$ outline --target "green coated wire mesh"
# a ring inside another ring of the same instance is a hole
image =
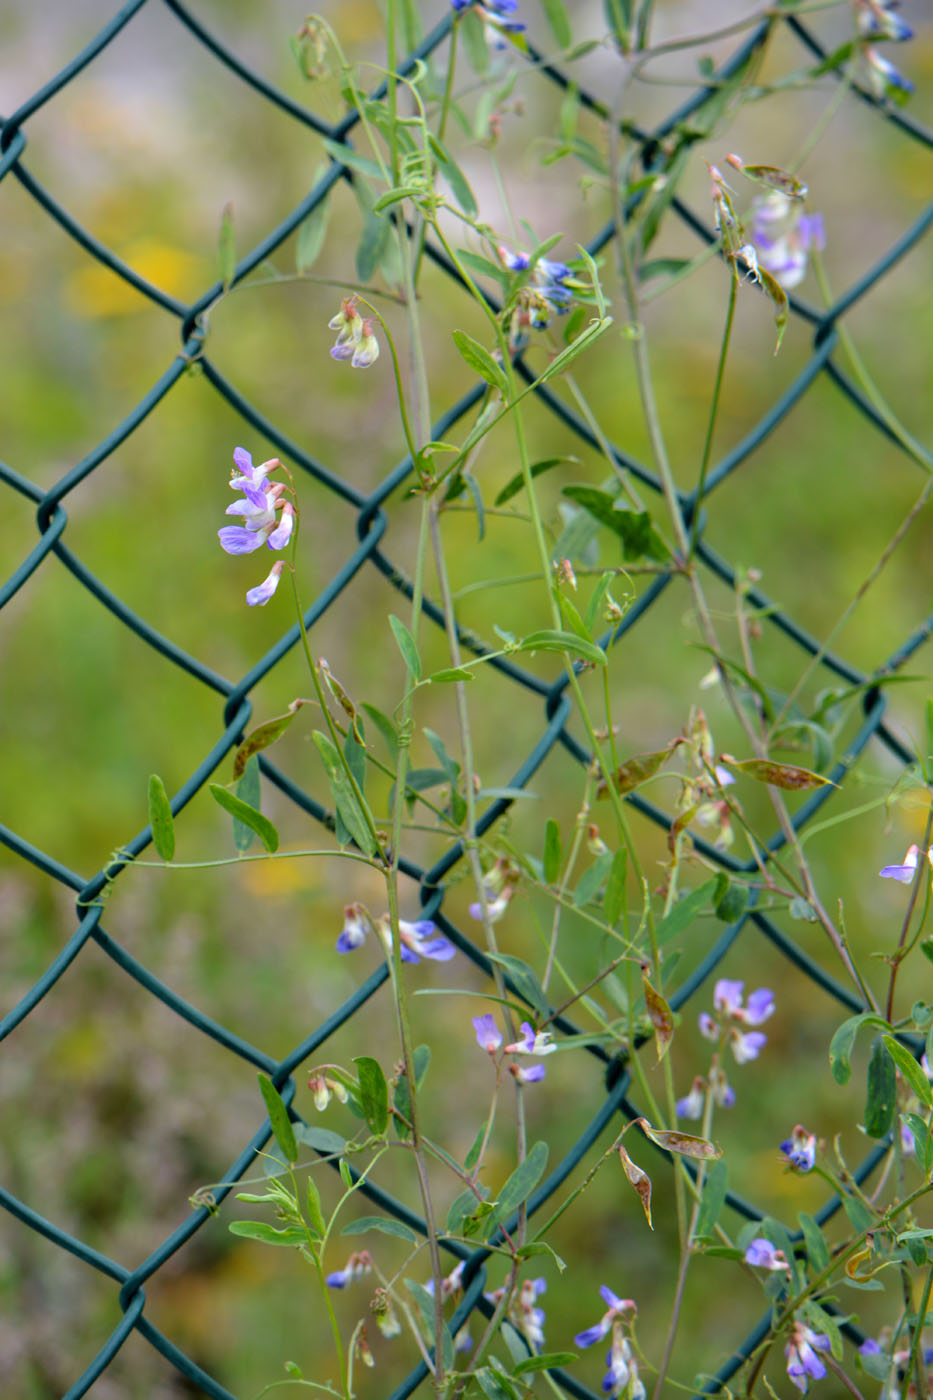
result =
[[[163,404],[196,359],[211,387],[244,422],[276,444],[281,454],[356,513],[358,544],[306,613],[308,630],[341,601],[362,571],[374,568],[402,592],[411,590],[391,555],[392,539],[384,503],[413,470],[407,457],[370,493],[361,493],[291,440],[239,393],[205,350],[203,316],[221,290],[216,284],[187,305],[149,283],[85,229],[29,171],[29,124],[153,1],[131,0],[67,66],[2,123],[0,177],[15,182],[89,257],[106,267],[177,323],[181,347],[126,418],[47,491],[0,462],[0,481],[36,506],[37,542],[0,588],[0,609],[38,577],[54,555],[95,601],[162,658],[223,698],[223,722],[214,745],[171,800],[179,813],[239,743],[252,713],[251,693],[296,644],[299,629],[291,627],[246,675],[232,683],[171,642],[100,582],[68,543],[68,497]],[[372,998],[388,976],[383,967],[282,1059],[272,1058],[184,1000],[106,931],[106,905],[97,902],[108,881],[120,878],[119,866],[107,866],[86,881],[19,835],[11,813],[0,834],[10,853],[75,895],[75,932],[2,1023],[5,1054],[16,1054],[16,1030],[46,998],[53,998],[64,971],[93,944],[123,973],[199,1033],[271,1077],[288,1103],[294,1098],[295,1072]],[[835,361],[841,320],[920,242],[933,220],[931,205],[876,263],[825,312],[792,298],[791,313],[812,328],[812,352],[804,368],[748,437],[713,467],[706,484],[697,558],[710,575],[734,587],[736,567],[709,547],[703,536],[706,507],[713,508],[717,488],[744,465],[822,376],[838,385],[869,433],[891,436],[885,421]],[[146,1316],[146,1285],[212,1217],[206,1205],[197,1209],[134,1268],[105,1256],[60,1228],[0,1185],[0,1201],[22,1230],[36,1232],[112,1282],[123,1316],[68,1388],[66,1400],[86,1394],[135,1331],[188,1381],[191,1393],[236,1400]],[[566,727],[571,708],[565,676],[551,683],[500,657],[490,664],[541,707],[541,735],[510,777],[511,788],[524,788],[552,750],[564,750],[565,761],[586,766],[590,756]],[[859,999],[811,960],[753,901],[671,998],[679,1009],[712,974],[749,924],[839,1005],[855,1013],[864,1009]],[[201,45],[255,94],[311,133],[348,144],[358,119],[354,114],[331,126],[277,90],[214,37],[178,0],[165,2],[194,45]],[[813,795],[794,816],[798,831],[834,801],[863,755],[880,746],[905,767],[913,758],[886,725],[884,691],[870,687],[864,692],[862,724],[830,774],[835,785]],[[615,1115],[637,1116],[625,1068],[596,1046],[590,1052],[606,1066],[605,1088],[586,1131],[530,1198],[529,1211],[537,1212],[581,1164]],[[429,870],[406,858],[402,868],[419,885],[424,917],[431,917],[483,973],[491,971],[485,955],[445,913],[443,880],[464,855],[458,844]],[[353,180],[351,168],[334,159],[308,196],[237,263],[235,282],[242,281],[290,237],[339,181]],[[816,658],[823,671],[855,687],[872,678],[828,651],[754,587],[749,600],[800,652]],[[653,131],[634,131],[645,170],[662,173],[671,157],[670,137],[709,96],[702,87]],[[451,1324],[453,1333],[476,1310],[490,1309],[483,1296],[489,1248],[444,1243],[453,1258],[465,1260],[463,1299]],[[333,828],[327,808],[265,756],[262,776],[306,815]],[[651,616],[652,606],[671,584],[667,575],[653,582],[606,641],[616,644]],[[220,1203],[271,1137],[265,1121],[230,1164],[215,1195]],[[856,90],[903,139],[929,151],[932,136],[908,116]],[[898,672],[930,637],[933,617],[878,661],[873,676]],[[595,441],[589,425],[544,384],[535,390],[539,402],[590,445]],[[768,1329],[767,1314],[701,1393],[714,1394],[725,1385]],[[423,1235],[424,1222],[401,1203],[367,1182],[362,1189],[375,1206]],[[438,441],[478,404],[486,388],[480,383],[433,425]],[[446,43],[452,22],[449,13],[401,66],[404,73]],[[671,211],[701,240],[714,241],[714,229],[677,197]],[[654,473],[613,445],[612,453],[649,491],[660,492]],[[792,39],[819,60],[824,51],[803,24],[790,17],[783,22]],[[739,46],[719,76],[737,70],[764,40],[765,25]],[[531,49],[540,79],[566,88],[569,78]],[[734,872],[754,869],[698,840],[705,857]],[[486,833],[509,808],[510,797],[490,801],[479,824]],[[627,801],[664,829],[670,816],[636,794]],[[429,1374],[421,1362],[391,1397],[397,1400],[414,1392]],[[568,1394],[590,1398],[593,1393],[562,1369],[552,1377]],[[882,1142],[859,1165],[858,1180],[867,1179],[885,1154]],[[151,841],[148,827],[125,843],[129,856],[141,854]],[[730,1207],[750,1219],[759,1218],[755,1205],[731,1194]],[[427,255],[455,281],[457,272],[429,241]],[[593,253],[611,243],[616,231],[611,222],[589,245]],[[423,610],[430,623],[443,626],[442,612],[428,599]],[[832,1196],[816,1215],[822,1223],[842,1204]],[[582,91],[580,101],[601,116],[608,115],[595,98]],[[680,502],[688,522],[696,509],[696,497],[684,494]],[[463,645],[479,652],[479,642],[465,632]],[[558,1017],[555,1029],[572,1033],[573,1024]],[[768,845],[777,852],[785,840],[778,832]],[[529,382],[534,377],[520,360],[517,366]],[[73,1338],[75,1356],[88,1344]]]

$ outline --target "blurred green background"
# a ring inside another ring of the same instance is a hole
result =
[[[34,1209],[131,1268],[186,1217],[190,1193],[219,1177],[262,1118],[254,1071],[171,1015],[90,945],[8,1043],[0,1062],[4,1107],[2,1183]],[[27,123],[26,166],[80,222],[163,290],[190,301],[214,279],[220,209],[232,203],[237,251],[247,251],[308,192],[323,143],[244,85],[195,42],[167,7],[148,4],[104,53]],[[87,878],[145,823],[148,774],[175,792],[221,734],[221,699],[154,654],[50,557],[0,616],[0,700],[5,730],[0,805],[5,825]],[[242,598],[262,570],[216,547],[234,445],[262,459],[274,453],[194,371],[67,500],[66,543],[101,581],[168,638],[232,680],[247,672],[290,623],[287,597],[248,612]],[[121,878],[104,918],[106,930],[181,995],[271,1055],[283,1056],[377,965],[373,946],[344,961],[333,952],[346,901],[383,907],[379,879],[347,861],[301,859],[192,872],[135,869]],[[178,323],[95,264],[10,176],[1,184],[0,321],[6,351],[4,461],[41,488],[50,488],[130,412],[178,350]],[[707,540],[734,563],[761,570],[765,592],[820,639],[833,628],[923,487],[923,476],[823,379],[710,502]],[[365,375],[330,359],[328,322],[353,271],[360,216],[351,191],[339,186],[314,280],[240,290],[211,312],[208,352],[237,388],[282,430],[362,492],[380,482],[404,452],[387,355]],[[736,1189],[789,1219],[822,1199],[818,1184],[783,1174],[776,1145],[799,1120],[859,1160],[860,1066],[845,1092],[829,1078],[825,1046],[843,1014],[747,927],[722,972],[775,990],[778,1004],[762,1059],[733,1074],[739,1104],[715,1123]],[[229,1236],[230,1205],[147,1285],[147,1314],[199,1363],[244,1399],[280,1377],[287,1358],[318,1379],[329,1374],[320,1300],[300,1259]],[[664,1170],[641,1143],[633,1153],[655,1177],[655,1233],[613,1165],[552,1234],[568,1273],[547,1269],[548,1348],[560,1349],[599,1315],[598,1282],[640,1302],[640,1339],[650,1360],[660,1356],[676,1264],[676,1228]],[[837,293],[859,277],[918,215],[930,193],[929,154],[849,97],[801,170],[827,226],[826,270]],[[4,1394],[46,1400],[69,1387],[120,1318],[113,1284],[5,1218],[0,1378]],[[610,675],[620,751],[662,748],[703,703],[719,749],[743,754],[743,741],[717,692],[698,689],[708,667],[685,588],[672,585],[615,655]],[[521,61],[497,151],[514,216],[564,239],[551,256],[567,257],[607,219],[607,195],[573,158],[550,163],[562,97]],[[696,480],[725,307],[727,273],[716,261],[644,311],[664,430],[679,484]],[[861,956],[896,939],[905,892],[874,877],[922,832],[923,808],[910,797],[816,836],[808,848],[827,908],[842,902],[851,945]],[[931,429],[929,255],[922,242],[854,309],[847,322],[882,392],[919,439]],[[521,496],[478,537],[472,511],[447,512],[442,527],[463,621],[485,636],[549,625],[541,583],[513,582],[536,568]],[[404,680],[385,617],[408,607],[373,568],[362,572],[315,629],[312,643],[354,697],[393,710]],[[467,1023],[482,1002],[415,998],[416,1036],[435,1047],[424,1108],[431,1135],[462,1160],[482,1118],[492,1085]],[[714,456],[740,441],[807,362],[810,330],[793,320],[778,359],[767,301],[741,295]],[[73,896],[4,849],[0,854],[4,1011],[16,1003],[74,930]],[[856,667],[877,667],[930,611],[930,512],[926,509],[833,645]],[[344,111],[336,82],[305,83],[288,49],[304,12],[286,3],[202,0],[196,13],[213,33],[280,90],[334,122]],[[707,217],[705,157],[789,165],[833,96],[833,80],[745,105],[728,131],[697,145],[681,192]],[[101,0],[69,6],[13,4],[0,17],[5,111],[12,111],[93,36],[112,12]],[[764,1306],[734,1266],[698,1259],[692,1268],[675,1378],[716,1370]],[[506,784],[545,724],[538,700],[486,669],[470,689],[477,768],[487,786]],[[629,345],[614,329],[575,370],[605,433],[640,461],[649,460]],[[555,1055],[541,1091],[527,1095],[530,1139],[546,1137],[556,1162],[600,1103],[600,1066],[585,1056]],[[449,334],[457,326],[484,337],[483,319],[432,265],[425,266],[423,301],[434,417],[472,385]],[[582,773],[556,749],[505,824],[510,842],[538,855],[548,814],[568,838],[582,797]],[[323,587],[356,545],[354,512],[313,482],[301,482],[304,596]],[[606,464],[535,403],[526,414],[532,456],[579,459],[541,482],[542,509],[556,536],[561,485],[603,480]],[[723,60],[735,37],[662,59],[629,89],[627,111],[650,126],[691,91],[699,53]],[[162,1400],[198,1393],[134,1335],[91,1394]],[[389,1072],[397,1056],[392,1009],[384,992],[325,1051],[334,1062],[375,1053]],[[203,794],[178,823],[180,860],[232,854],[227,820]],[[352,2],[323,7],[354,60],[381,62],[379,7]],[[551,906],[532,898],[516,901],[499,930],[503,949],[540,962]],[[655,39],[703,32],[747,15],[745,5],[659,3]],[[486,150],[458,132],[454,143],[487,220],[508,240],[509,222]],[[35,544],[34,506],[8,489],[0,522],[0,573],[7,578]],[[902,11],[920,33],[894,56],[919,88],[910,111],[929,119],[933,46],[918,3]],[[417,700],[414,763],[431,765],[425,724],[458,751],[452,692],[441,686]],[[273,757],[324,802],[328,801],[308,722],[297,722]],[[310,684],[293,653],[253,692],[257,719],[280,712]],[[898,767],[873,748],[853,774],[834,811],[883,798]],[[787,689],[801,673],[801,654],[765,625],[755,656],[766,684]],[[488,504],[519,467],[506,426],[492,436],[474,468]],[[378,1369],[360,1377],[360,1395],[384,1395],[412,1363],[412,1347],[372,1337]],[[562,954],[574,978],[593,977],[607,951],[582,923],[567,919]],[[405,572],[413,565],[418,505],[398,494],[384,549]],[[288,849],[331,842],[268,789],[263,800]],[[574,65],[577,80],[611,102],[621,63],[605,44]],[[890,689],[890,723],[907,744],[920,737],[923,683]],[[692,1012],[672,1052],[680,1090],[705,1066]],[[411,985],[482,987],[459,959],[449,970],[422,965]],[[632,819],[650,878],[661,878],[665,832]],[[657,256],[691,257],[700,245],[676,219],[662,229]],[[736,654],[733,595],[709,584],[726,651]],[[763,79],[802,64],[800,47],[778,35]],[[778,923],[835,973],[817,925]],[[504,1180],[513,1154],[504,1112],[486,1180]],[[599,5],[570,6],[576,40],[604,33]],[[692,931],[681,968],[693,967],[721,929],[710,920]],[[381,1181],[415,1205],[411,1180],[396,1153]],[[369,1296],[361,1285],[335,1302],[348,1333]],[[535,0],[524,0],[531,33],[548,54],[555,48]],[[408,855],[429,862],[444,846],[429,832],[411,837]],[[426,670],[448,663],[442,634],[425,629]],[[818,19],[831,44],[849,25],[845,6]],[[626,318],[611,257],[602,268],[619,326]],[[464,109],[471,112],[484,85],[460,64]],[[841,1300],[874,1330],[884,1317],[860,1296]],[[464,921],[471,891],[456,887],[444,909]],[[381,1267],[400,1267],[403,1247],[379,1240]],[[602,123],[581,116],[580,133],[604,150]],[[294,272],[294,238],[272,260],[280,273]],[[404,346],[403,311],[387,302],[391,328]],[[594,1386],[601,1371],[594,1355],[576,1368]],[[675,789],[661,781],[648,795],[669,805]],[[766,824],[766,804],[752,793],[747,810]],[[422,8],[426,25],[446,11],[439,0]],[[301,1074],[297,1106],[314,1114]],[[442,1208],[457,1188],[438,1178]],[[351,1130],[334,1108],[320,1121]],[[604,539],[599,562],[620,562]],[[767,1372],[783,1394],[779,1360]],[[800,294],[818,303],[812,275]]]

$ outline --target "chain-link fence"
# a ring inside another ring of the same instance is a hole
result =
[[[372,567],[410,597],[410,584],[391,556],[392,536],[384,504],[414,468],[406,456],[370,495],[359,492],[285,435],[238,392],[205,350],[203,317],[223,289],[217,283],[187,305],[148,282],[82,226],[29,171],[29,123],[136,18],[148,0],[131,0],[63,70],[4,121],[0,141],[0,176],[18,181],[38,207],[86,252],[178,323],[182,347],[127,417],[47,492],[0,462],[3,485],[36,505],[37,542],[0,588],[0,607],[33,581],[55,556],[96,602],[166,661],[223,698],[222,727],[214,745],[171,800],[179,813],[239,743],[252,714],[251,692],[298,642],[298,627],[292,627],[246,675],[232,683],[174,644],[101,583],[68,545],[68,497],[155,412],[196,360],[208,382],[248,426],[273,442],[284,457],[355,511],[359,544],[306,613],[308,631],[343,598],[361,572]],[[118,969],[201,1034],[268,1075],[291,1104],[295,1072],[372,998],[389,976],[383,966],[281,1061],[268,1055],[185,1001],[106,931],[105,888],[122,875],[119,861],[86,881],[18,834],[13,812],[0,832],[9,851],[76,895],[75,932],[2,1024],[6,1055],[17,1055],[16,1029],[47,998],[54,998],[62,973],[94,943]],[[801,372],[749,435],[710,470],[705,487],[696,559],[711,576],[734,588],[737,571],[704,542],[704,521],[720,484],[741,469],[822,375],[838,386],[869,433],[893,436],[887,422],[836,362],[840,322],[918,244],[933,220],[932,205],[827,312],[791,297],[791,314],[812,327],[812,353]],[[47,1219],[0,1187],[1,1203],[25,1231],[35,1231],[114,1283],[123,1317],[67,1391],[67,1400],[86,1394],[135,1330],[189,1381],[192,1393],[230,1400],[234,1397],[153,1324],[146,1312],[146,1284],[213,1216],[207,1205],[196,1209],[135,1268],[107,1257],[57,1226],[53,1207]],[[566,674],[550,683],[500,655],[489,664],[541,704],[541,735],[510,777],[509,787],[524,789],[550,752],[563,745],[567,761],[587,766],[590,756],[566,728],[571,709]],[[850,1012],[865,1010],[858,997],[827,974],[764,913],[755,911],[755,899],[670,998],[681,1009],[717,967],[750,922],[792,964]],[[802,804],[793,821],[798,831],[836,801],[863,755],[880,746],[906,767],[913,756],[886,726],[884,690],[865,689],[861,726],[829,774],[833,781]],[[901,639],[869,676],[828,651],[754,587],[748,602],[831,677],[853,686],[899,671],[929,639],[933,619]],[[585,1132],[535,1192],[527,1207],[533,1216],[578,1169],[616,1115],[637,1116],[624,1065],[593,1045],[588,1052],[606,1065],[605,1089]],[[309,131],[342,145],[350,142],[359,116],[329,125],[269,84],[213,36],[178,0],[165,1],[191,37],[256,94]],[[429,870],[405,858],[401,867],[420,887],[422,909],[482,972],[491,974],[486,956],[444,910],[444,880],[464,855],[458,842]],[[655,130],[626,130],[639,145],[645,171],[663,173],[685,139],[690,119],[716,88],[701,86]],[[353,181],[352,168],[334,160],[308,196],[236,265],[235,285],[274,253],[340,181]],[[463,1299],[450,1326],[455,1333],[475,1309],[490,1310],[483,1294],[489,1250],[442,1241],[442,1248],[465,1262]],[[332,831],[332,813],[265,756],[261,774],[298,809]],[[613,642],[612,657],[625,656],[619,639],[644,624],[672,577],[665,574],[651,583],[605,643]],[[931,148],[933,137],[910,117],[855,85],[854,93],[919,148]],[[269,1123],[263,1122],[227,1170],[214,1195],[218,1205],[270,1139]],[[537,386],[536,399],[584,441],[598,447],[589,425],[546,385]],[[768,1331],[768,1313],[702,1393],[717,1393]],[[424,1235],[424,1220],[367,1181],[360,1188],[376,1207]],[[770,21],[751,33],[715,77],[716,83],[742,69],[770,32]],[[433,425],[439,441],[478,404],[487,386],[479,384]],[[448,41],[452,19],[448,13],[400,68],[407,72]],[[675,196],[671,210],[701,241],[716,237],[708,222]],[[613,445],[613,458],[651,491],[661,492],[653,472]],[[826,55],[802,23],[789,17],[780,22],[816,63]],[[729,871],[751,874],[755,870],[697,838],[702,855]],[[531,48],[526,61],[537,65],[540,80],[567,87],[568,77]],[[490,801],[479,822],[479,833],[489,832],[510,806],[511,797]],[[664,829],[669,815],[634,793],[626,801]],[[428,1368],[421,1362],[391,1398],[400,1400],[424,1382]],[[882,1142],[861,1163],[856,1178],[867,1180],[887,1151]],[[552,1377],[569,1394],[591,1397],[591,1392],[563,1370]],[[731,1193],[727,1204],[742,1217],[758,1219],[755,1205]],[[124,846],[132,858],[151,843],[148,827]],[[457,273],[429,239],[426,253],[455,281]],[[611,220],[589,247],[594,253],[611,243],[616,228]],[[832,1196],[816,1215],[821,1224],[839,1210],[841,1200]],[[683,494],[679,504],[689,523],[697,507],[696,495]],[[610,113],[583,90],[582,105],[607,120]],[[443,612],[427,598],[423,614],[441,628]],[[571,1035],[576,1028],[564,1017],[556,1017],[554,1030]],[[464,631],[462,645],[482,655],[477,637]],[[785,842],[778,832],[767,848],[776,853]],[[529,383],[534,377],[520,358],[517,367]],[[635,195],[625,212],[633,213],[643,195]],[[15,716],[3,719],[9,737]]]

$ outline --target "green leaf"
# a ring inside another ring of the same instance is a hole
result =
[[[778,333],[774,352],[776,356],[780,348],[787,325],[789,312],[789,303],[787,295],[784,289],[775,277],[763,266],[758,267],[758,278],[766,294],[771,300],[774,306],[775,323]]]
[[[933,1137],[925,1120],[916,1114],[910,1113],[905,1115],[905,1120],[913,1138],[918,1162],[925,1176],[929,1177],[933,1163]]]
[[[545,882],[550,885],[556,884],[559,876],[562,847],[560,832],[558,824],[553,818],[548,818],[545,828],[545,833],[543,863],[543,873]]]
[[[614,853],[606,887],[603,904],[603,916],[608,926],[614,926],[620,917],[624,901],[627,871],[627,851],[623,847]]]
[[[839,1026],[832,1038],[829,1049],[829,1059],[832,1075],[838,1084],[845,1085],[851,1077],[850,1057],[859,1029],[864,1025],[876,1025],[887,1029],[891,1029],[886,1021],[872,1013],[863,1013],[848,1019]]]
[[[585,350],[609,329],[613,323],[612,317],[607,316],[599,319],[591,319],[587,327],[568,345],[551,360],[542,371],[537,382],[543,383],[561,373]]]
[[[573,903],[575,907],[582,908],[596,898],[606,881],[613,863],[614,857],[611,852],[604,852],[582,874],[573,893]]]
[[[662,258],[641,263],[638,269],[638,277],[641,283],[660,276],[674,276],[690,265],[690,261],[685,259],[669,258]]]
[[[299,226],[296,243],[296,269],[300,274],[308,272],[316,261],[323,247],[326,236],[330,210],[330,199],[326,196],[316,204]],[[312,189],[326,173],[327,166],[319,166],[312,178]]]
[[[863,1127],[868,1136],[878,1138],[885,1136],[893,1123],[896,1100],[896,1077],[894,1061],[888,1052],[882,1037],[878,1036],[873,1041],[867,1076],[867,1095]]]
[[[273,853],[278,849],[279,837],[275,826],[261,813],[218,784],[211,784],[209,790],[215,801],[235,818],[257,834],[268,852]]]
[[[471,681],[476,678],[476,672],[462,667],[446,668],[435,672],[427,678],[427,683],[433,684],[442,683],[451,683],[463,681]]]
[[[260,1072],[257,1077],[269,1118],[271,1128],[276,1141],[288,1161],[293,1162],[297,1160],[298,1150],[295,1134],[284,1101],[268,1076]]]
[[[618,536],[622,544],[624,560],[631,561],[647,558],[661,563],[670,560],[670,552],[655,530],[649,514],[618,507],[617,496],[590,486],[572,485],[563,488],[562,495],[573,501]]]
[[[328,154],[336,161],[369,178],[383,182],[384,178],[382,169],[377,162],[365,157],[346,145],[329,139],[324,139],[324,147]]]
[[[174,858],[175,844],[174,821],[171,807],[163,781],[158,775],[152,774],[149,779],[148,794],[149,821],[152,833],[153,843],[158,854],[164,861],[170,862]]]
[[[457,252],[459,260],[474,273],[492,278],[498,282],[503,291],[507,288],[511,279],[509,273],[500,265],[494,263],[489,259],[465,249],[461,249]]]
[[[715,906],[715,916],[722,922],[731,924],[737,921],[744,912],[749,900],[749,889],[745,884],[730,883],[727,889]]]
[[[608,662],[604,651],[597,645],[569,632],[547,629],[542,629],[526,636],[515,649],[528,652],[546,651],[567,652],[577,655],[594,664],[605,666]]]
[[[496,1207],[489,1217],[487,1224],[487,1236],[493,1227],[503,1222],[529,1198],[543,1175],[547,1165],[549,1150],[546,1142],[538,1141],[530,1149],[525,1159],[510,1176],[499,1193]]]
[[[478,213],[477,203],[469,184],[460,168],[434,134],[428,130],[428,141],[441,173],[449,185],[458,204],[463,212],[472,217]]]
[[[433,1338],[435,1331],[435,1307],[433,1295],[422,1285],[410,1279],[405,1279],[406,1285],[416,1302],[428,1336]],[[453,1369],[453,1345],[449,1330],[445,1322],[442,1329],[442,1353],[445,1370]]]
[[[396,615],[389,615],[389,623],[394,635],[397,644],[412,680],[416,682],[421,679],[422,665],[417,646],[413,637],[406,625]]]
[[[482,345],[462,330],[453,330],[453,338],[457,349],[465,363],[490,385],[497,389],[506,401],[509,397],[509,384],[508,379],[502,367]]]
[[[348,778],[341,755],[327,735],[315,730],[312,735],[326,770],[336,810],[338,825],[337,835],[342,844],[346,844],[346,840],[341,838],[351,837],[365,855],[372,856],[376,854],[377,848],[372,832],[373,818],[365,798],[361,802]],[[347,762],[349,765],[352,748],[348,739]]]
[[[367,702],[363,702],[361,707],[372,721],[383,739],[393,760],[397,761],[399,747],[397,730],[392,721],[380,710]]]
[[[714,1162],[707,1174],[703,1187],[694,1233],[695,1237],[711,1236],[726,1200],[728,1171],[726,1163],[721,1159]]]
[[[876,1221],[876,1217],[869,1208],[862,1200],[846,1193],[843,1197],[843,1206],[856,1234],[862,1234],[869,1230]]]
[[[236,269],[236,256],[233,217],[233,205],[229,202],[223,207],[218,237],[217,258],[220,279],[225,292],[232,285]]]
[[[258,755],[254,755],[247,760],[242,775],[237,783],[235,795],[255,811],[261,811],[261,781]],[[233,834],[234,844],[238,852],[245,853],[253,843],[256,834],[249,826],[234,818],[233,823]]]
[[[255,1240],[266,1244],[293,1247],[297,1247],[308,1243],[307,1235],[304,1229],[296,1226],[288,1226],[283,1229],[277,1229],[263,1222],[249,1221],[232,1221],[227,1228],[235,1235]]]
[[[586,627],[590,635],[594,632],[598,618],[614,576],[608,572],[604,572],[596,583],[587,606],[584,621]]]
[[[343,1136],[328,1129],[300,1124],[293,1124],[296,1139],[305,1145],[325,1155],[342,1154],[346,1148],[346,1140]]]
[[[577,1353],[559,1352],[550,1354],[546,1353],[530,1356],[515,1365],[512,1375],[516,1377],[544,1370],[548,1370],[569,1365],[578,1359]]]
[[[525,962],[515,956],[504,954],[487,954],[490,960],[497,963],[504,968],[516,993],[542,1017],[548,1016],[550,1010],[547,997],[534,970]]]
[[[326,1224],[323,1214],[320,1192],[312,1175],[308,1174],[306,1186],[306,1211],[310,1225],[314,1232],[322,1237],[326,1234]]]
[[[474,1211],[480,1202],[475,1191],[468,1189],[459,1194],[450,1205],[446,1220],[446,1229],[448,1233],[455,1234],[460,1233],[464,1222]]]
[[[350,1236],[365,1233],[371,1230],[375,1230],[385,1234],[401,1238],[411,1243],[417,1243],[417,1236],[407,1225],[390,1217],[366,1216],[352,1222],[344,1227],[340,1233],[344,1236]]]
[[[916,1059],[892,1035],[886,1034],[881,1037],[888,1052],[912,1091],[926,1108],[933,1108],[933,1091],[929,1080]]]
[[[812,1217],[804,1212],[798,1212],[798,1219],[806,1245],[807,1253],[811,1268],[815,1272],[821,1272],[830,1265],[830,1253],[820,1227]]]
[[[718,881],[714,878],[700,886],[675,904],[665,918],[661,920],[656,929],[656,939],[659,947],[683,932],[693,924],[702,910],[707,906]]]
[[[410,1091],[407,1077],[404,1073],[400,1073],[394,1089],[393,1100],[394,1106],[405,1119],[410,1121],[411,1105]],[[419,1045],[413,1053],[413,1062],[416,1090],[420,1090],[429,1067],[431,1058],[431,1051],[429,1045]],[[395,1128],[397,1136],[404,1140],[409,1136],[410,1131],[399,1119],[395,1119]]]
[[[391,238],[391,222],[383,216],[369,211],[364,216],[363,225],[356,252],[356,271],[360,282],[365,284],[370,282],[385,254]]]
[[[566,10],[561,0],[542,0],[542,7],[555,40],[561,49],[568,49],[572,43],[572,33]]]
[[[388,1090],[386,1078],[377,1060],[367,1056],[354,1057],[354,1062],[358,1068],[361,1104],[364,1116],[372,1132],[378,1136],[384,1135],[388,1124],[389,1115]]]

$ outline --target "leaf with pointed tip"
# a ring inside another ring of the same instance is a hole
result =
[[[268,852],[273,853],[278,849],[279,841],[278,832],[271,821],[225,788],[218,784],[211,784],[209,790],[215,801],[236,819],[256,832]]]
[[[163,781],[158,775],[152,774],[149,779],[148,796],[149,818],[153,842],[159,856],[165,861],[169,862],[173,859],[175,848],[174,820],[171,807]]]
[[[657,772],[671,753],[670,747],[663,750],[636,755],[620,766],[612,777],[612,785],[621,796],[632,791]],[[598,786],[597,795],[600,799],[608,795],[608,785],[602,780]]]
[[[774,762],[766,759],[748,759],[739,761],[723,756],[720,761],[729,769],[758,781],[787,790],[804,790],[829,785],[838,786],[819,774],[798,766]]]
[[[268,1076],[260,1072],[257,1077],[269,1118],[270,1124],[275,1140],[289,1162],[297,1161],[298,1154],[296,1138],[284,1101]]]
[[[275,743],[288,728],[300,707],[313,702],[297,697],[289,706],[285,713],[261,724],[252,730],[236,750],[233,767],[233,778],[238,779],[242,777],[250,757]]]
[[[648,976],[648,968],[643,966],[641,971],[646,1008],[655,1034],[659,1063],[667,1052],[674,1035],[674,1025],[672,1013],[666,999],[652,986]]]

